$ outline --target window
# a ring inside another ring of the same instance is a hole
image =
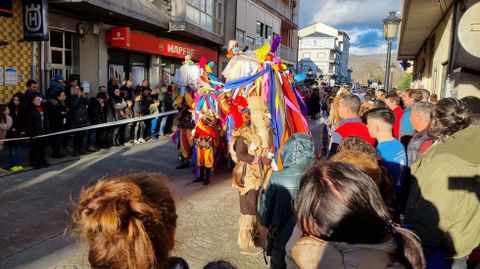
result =
[[[236,29],[236,40],[237,40],[242,43],[245,43],[245,31],[239,30],[241,29]]]
[[[68,79],[70,75],[74,72],[78,72],[79,64],[79,41],[78,36],[72,33],[52,30],[50,31],[49,52],[49,61],[51,64],[51,69],[49,73],[49,77],[52,78],[58,73],[63,75],[64,79]]]
[[[335,66],[334,65],[330,65],[329,68],[329,73],[333,74],[334,72],[335,74]]]
[[[199,27],[209,31],[220,35],[223,34],[223,0],[187,0],[186,14],[187,20],[191,23]]]
[[[320,59],[325,59],[326,55],[324,52],[320,52],[322,53],[317,53],[317,58]]]
[[[273,34],[272,27],[271,27],[267,25],[265,25],[265,34],[266,32],[265,38],[269,40],[272,40],[273,38]]]
[[[245,39],[245,45],[250,47],[252,49],[254,48],[255,40],[254,38],[247,36]]]
[[[303,58],[311,58],[311,54],[309,53],[303,53]]]
[[[258,21],[257,20],[256,27],[256,32],[257,36],[264,37],[264,24]]]

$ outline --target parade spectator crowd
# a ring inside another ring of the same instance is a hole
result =
[[[51,81],[45,95],[42,94],[36,81],[30,80],[26,83],[27,89],[24,93],[19,92],[13,95],[9,103],[4,105],[0,105],[1,114],[0,121],[0,148],[8,151],[8,163],[2,163],[0,172],[17,172],[25,169],[22,165],[27,157],[23,155],[24,149],[28,149],[29,165],[37,169],[50,166],[47,157],[59,159],[69,154],[77,156],[107,148],[144,143],[149,140],[153,141],[158,138],[167,138],[172,132],[173,116],[162,117],[115,126],[114,122],[125,119],[157,114],[175,109],[172,95],[174,85],[165,85],[160,88],[151,89],[147,80],[143,81],[141,86],[134,87],[132,82],[128,81],[121,87],[114,78],[109,82],[108,87],[100,86],[97,96],[89,96],[74,78],[67,81],[58,73]],[[75,129],[104,123],[113,123],[111,127],[99,128],[49,136],[43,138],[23,139]]]
[[[327,268],[368,268],[461,269],[474,268],[478,262],[478,248],[480,244],[480,153],[480,99],[473,97],[440,99],[425,89],[375,90],[363,87],[357,92],[346,86],[332,88],[321,85],[302,93],[308,108],[308,115],[315,121],[319,116],[325,119],[320,137],[294,133],[281,149],[284,170],[275,171],[257,198],[259,224],[268,230],[265,252],[270,258],[270,268],[299,268],[304,269]],[[169,257],[175,243],[176,206],[162,173],[131,174],[100,181],[95,185],[82,190],[73,218],[71,230],[89,243],[89,261],[94,268],[189,268],[182,258]],[[107,87],[100,87],[98,95],[89,99],[76,83],[63,83],[62,76],[55,76],[45,97],[41,96],[36,81],[29,81],[27,93],[16,93],[9,104],[0,106],[0,139],[34,136],[97,124],[159,113],[174,109],[170,87],[151,90],[146,80],[136,89],[129,80],[121,87],[112,80]],[[58,135],[52,138],[29,140],[30,164],[36,168],[47,167],[45,148],[49,145],[53,158],[61,158],[71,142],[75,156],[104,147],[143,143],[167,135],[171,130],[168,116],[162,118],[73,133],[73,142],[69,136]],[[7,168],[13,171],[21,170],[21,148],[25,146],[24,141],[8,141],[0,145],[9,151],[10,163]],[[235,268],[227,262],[215,261],[204,268]],[[247,255],[259,255],[255,252],[241,252]],[[316,150],[315,141],[320,142],[320,148]]]
[[[258,197],[258,211],[259,223],[268,230],[266,246],[250,246],[250,248],[262,248],[270,258],[269,268],[333,269],[360,268],[466,269],[478,267],[478,247],[480,243],[480,187],[478,181],[480,162],[478,151],[480,147],[480,100],[474,97],[438,99],[425,90],[409,89],[401,91],[363,90],[355,93],[345,86],[328,90],[316,89],[304,96],[312,118],[325,117],[323,137],[314,137],[304,134],[294,134],[280,150],[285,169],[275,171]],[[168,256],[173,247],[176,222],[175,205],[162,174],[143,174],[126,175],[102,181],[82,191],[73,219],[73,230],[88,240],[90,247],[90,261],[95,268],[188,268],[188,264],[181,258]],[[208,263],[205,268],[235,268],[226,261]],[[325,149],[316,151],[314,143],[317,139]],[[158,103],[155,99],[151,112],[157,113]],[[259,255],[253,252],[240,252],[246,255]],[[113,208],[107,204],[122,205]],[[329,108],[322,112],[323,105]],[[124,224],[119,226],[109,222]]]

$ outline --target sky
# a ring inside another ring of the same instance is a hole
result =
[[[350,36],[351,41],[350,55],[364,55],[380,53],[386,53],[387,45],[383,37],[383,24],[382,20],[388,16],[390,11],[400,11],[401,0],[300,0],[300,26],[301,28],[317,22],[321,22],[329,25],[344,31]],[[396,49],[396,43],[392,48]]]

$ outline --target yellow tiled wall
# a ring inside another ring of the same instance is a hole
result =
[[[6,17],[0,16],[0,40],[4,40],[8,41],[9,45],[0,46],[0,66],[5,70],[6,67],[17,67],[17,75],[23,75],[23,80],[18,82],[16,86],[10,86],[0,85],[0,103],[7,103],[13,94],[19,91],[25,91],[26,88],[25,83],[30,78],[30,74],[32,62],[32,42],[22,42],[18,40],[23,39],[23,20],[21,0],[13,0],[13,17]]]

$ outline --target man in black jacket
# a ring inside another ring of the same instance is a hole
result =
[[[107,94],[104,92],[99,92],[96,97],[92,97],[89,104],[88,109],[89,117],[91,125],[95,125],[104,123],[108,122],[106,121],[107,115],[105,103],[107,100]],[[88,138],[89,148],[88,146],[89,151],[95,151],[95,144],[98,147],[107,147],[106,140],[106,128],[100,128],[98,129],[90,130]]]
[[[29,102],[27,134],[32,137],[46,134],[50,132],[49,120],[46,114],[42,105],[42,99],[40,95],[34,95],[33,99]],[[30,141],[30,163],[35,169],[39,169],[43,167],[48,167],[49,165],[45,157],[45,148],[47,144],[47,139],[43,138],[35,138]]]
[[[66,103],[66,95],[64,91],[59,91],[55,93],[54,98],[49,98],[46,106],[46,110],[48,117],[50,121],[51,128],[53,132],[59,132],[67,130],[67,124],[69,116],[69,109]],[[62,143],[64,139],[64,135],[60,135],[52,137],[52,158],[61,158],[65,156],[60,153]]]
[[[72,115],[72,129],[85,127],[89,125],[88,110],[87,112],[88,104],[88,100],[84,91],[77,85],[73,87],[72,95],[70,99],[70,107]],[[80,154],[85,154],[85,151],[83,150],[85,135],[86,137],[86,131],[79,131],[74,133],[74,156],[78,156]]]

